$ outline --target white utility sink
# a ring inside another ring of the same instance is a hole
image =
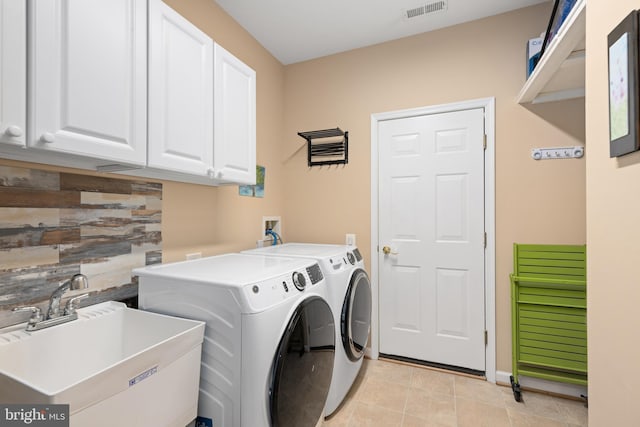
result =
[[[78,320],[34,332],[26,332],[24,324],[0,330],[0,402],[30,404],[70,404],[71,426],[184,426],[196,417],[201,350],[205,323],[127,308],[124,304],[112,301],[78,309]]]

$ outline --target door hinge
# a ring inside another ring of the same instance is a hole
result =
[[[484,242],[483,242],[485,250],[487,247],[487,234],[488,233],[484,232]]]
[[[488,344],[488,331],[486,330],[484,330],[484,336],[485,346],[489,345]]]
[[[487,148],[487,136],[485,133],[483,136],[483,149],[486,150]]]

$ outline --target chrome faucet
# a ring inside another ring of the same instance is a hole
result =
[[[17,307],[13,309],[14,312],[23,311],[31,311],[32,313],[26,327],[26,331],[33,331],[68,322],[78,318],[76,311],[76,302],[89,296],[89,294],[83,294],[72,298],[68,301],[63,313],[60,313],[60,301],[63,294],[69,290],[88,289],[88,280],[86,276],[82,274],[76,274],[69,279],[60,283],[58,287],[51,295],[46,317],[42,316],[40,308],[32,306],[22,307]]]
[[[75,274],[72,278],[62,282],[52,294],[50,298],[49,307],[47,313],[46,320],[61,316],[60,311],[60,301],[63,294],[69,290],[88,289],[88,280],[86,276],[82,274]],[[72,311],[75,310],[73,306],[68,304],[66,308]],[[73,300],[77,300],[77,297],[69,301],[69,304]]]

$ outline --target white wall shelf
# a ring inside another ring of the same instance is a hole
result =
[[[585,40],[586,18],[586,0],[578,0],[555,36],[547,47],[539,62],[521,90],[516,100],[519,104],[548,102],[581,97],[585,96]]]

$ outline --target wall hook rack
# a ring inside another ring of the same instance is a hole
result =
[[[323,165],[344,164],[348,164],[348,132],[345,132],[339,128],[302,132],[297,134],[306,140],[308,149],[307,158],[309,167]],[[318,142],[313,140],[325,139],[325,142]]]
[[[585,147],[581,146],[572,146],[568,147],[546,148],[535,148],[531,150],[531,157],[535,160],[555,159],[578,158],[582,158],[584,154]]]

